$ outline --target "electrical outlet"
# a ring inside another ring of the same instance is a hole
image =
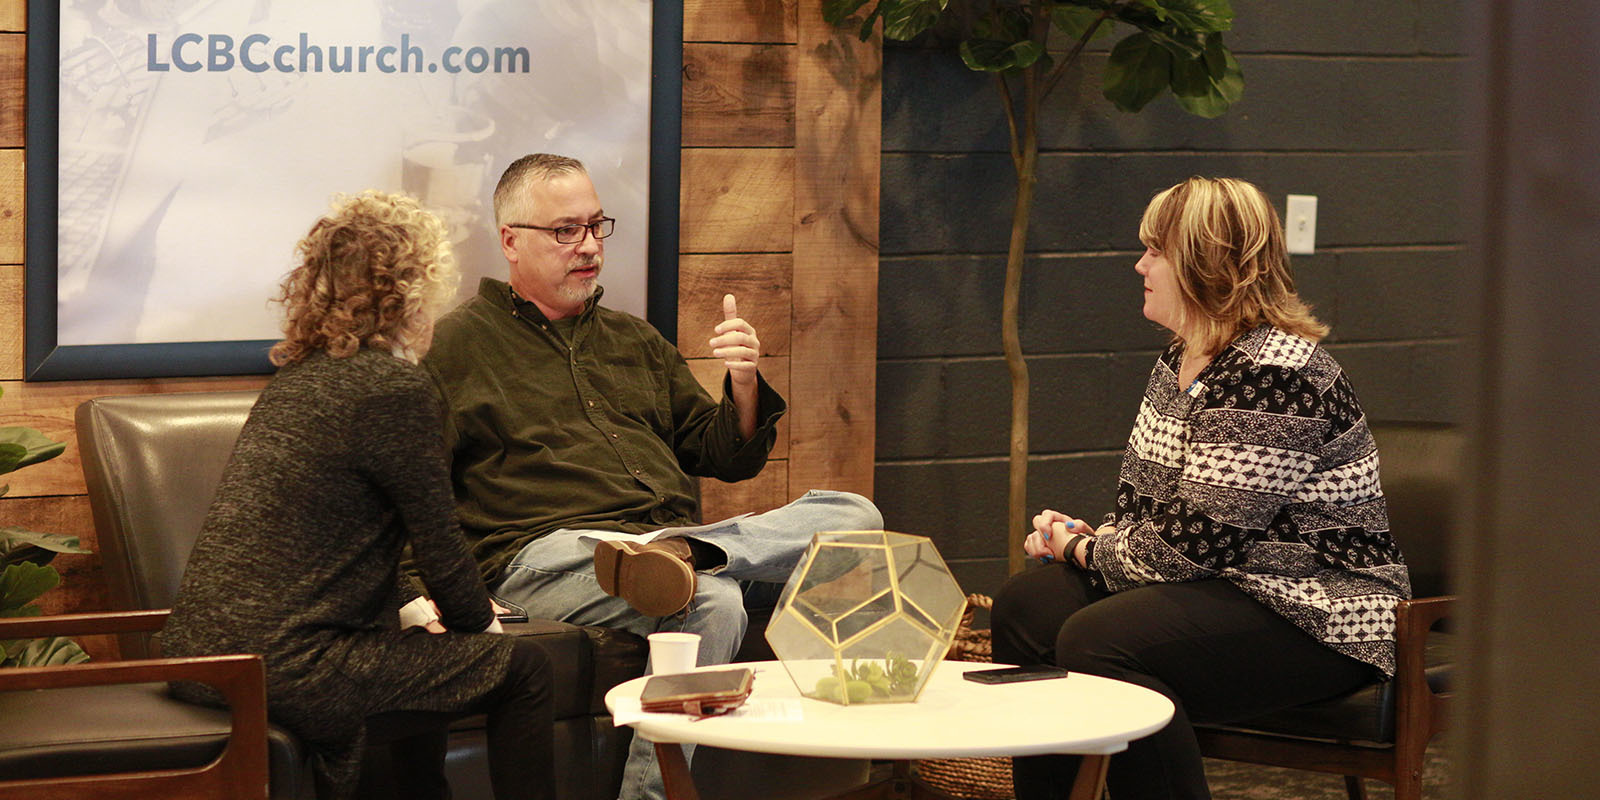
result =
[[[1287,195],[1285,221],[1287,251],[1291,254],[1309,255],[1315,252],[1317,206],[1317,197],[1308,195]]]

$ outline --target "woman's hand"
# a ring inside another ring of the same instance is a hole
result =
[[[1034,531],[1024,540],[1024,550],[1031,557],[1055,561],[1063,561],[1070,555],[1073,565],[1080,566],[1085,540],[1079,540],[1077,548],[1070,554],[1064,552],[1067,543],[1074,534],[1094,535],[1093,529],[1087,522],[1047,508],[1033,518]]]
[[[440,613],[435,603],[430,598],[425,601],[433,616],[433,618],[422,625],[423,629],[430,634],[443,634],[447,632],[440,619]]]

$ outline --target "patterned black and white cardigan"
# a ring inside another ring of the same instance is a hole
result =
[[[1242,335],[1220,352],[1189,387],[1177,386],[1183,344],[1170,346],[1153,369],[1121,467],[1116,512],[1108,517],[1116,532],[1095,538],[1091,558],[1091,579],[1102,588],[1115,592],[1146,584],[1223,577],[1335,650],[1394,674],[1395,605],[1410,596],[1409,577],[1400,552],[1390,535],[1375,444],[1351,385],[1332,355],[1313,342],[1264,325]]]

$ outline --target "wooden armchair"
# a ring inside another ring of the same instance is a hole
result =
[[[250,654],[197,658],[167,658],[0,670],[0,796],[48,800],[79,798],[269,798],[265,673],[261,657]],[[169,614],[163,610],[0,619],[0,640],[63,635],[120,634],[158,631]],[[195,681],[215,687],[227,700],[230,712],[200,708],[167,696],[166,681]]]
[[[1429,742],[1444,729],[1451,694],[1448,635],[1433,630],[1454,611],[1455,597],[1443,594],[1455,491],[1455,475],[1462,453],[1462,434],[1451,426],[1422,423],[1373,423],[1391,526],[1407,560],[1416,599],[1402,603],[1397,610],[1397,671],[1394,680],[1369,685],[1343,696],[1228,725],[1196,726],[1202,750],[1208,757],[1343,775],[1351,800],[1366,800],[1363,778],[1378,779],[1395,786],[1395,800],[1420,800],[1424,757]]]

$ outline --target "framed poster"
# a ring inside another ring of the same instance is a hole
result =
[[[666,0],[55,0],[29,3],[28,59],[26,378],[32,380],[185,376],[270,372],[266,351],[279,337],[280,308],[270,300],[293,263],[293,247],[336,195],[372,188],[412,193],[449,223],[462,275],[461,300],[474,295],[480,277],[507,277],[495,234],[491,195],[504,166],[527,152],[553,152],[584,160],[617,231],[607,240],[606,305],[646,317],[670,338],[675,330],[682,4]]]

